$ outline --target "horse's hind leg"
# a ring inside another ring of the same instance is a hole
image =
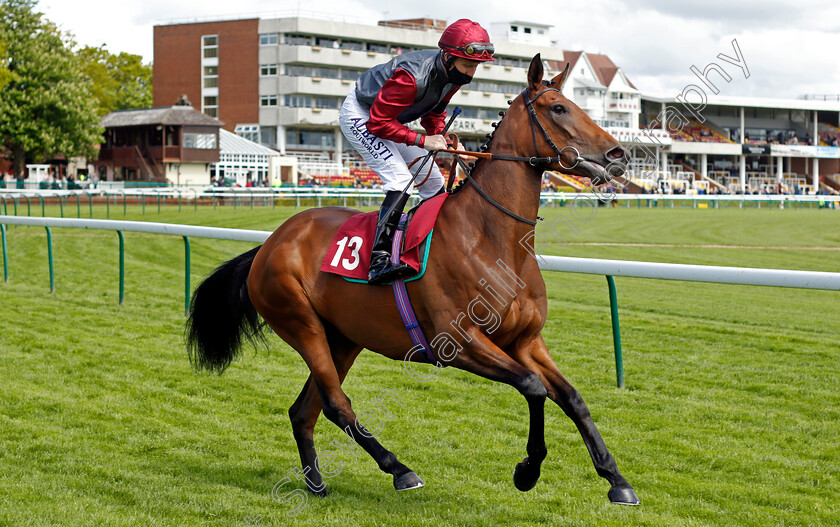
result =
[[[393,476],[395,489],[406,490],[423,486],[422,480],[410,469],[398,461],[395,455],[383,447],[375,437],[365,427],[358,423],[356,415],[352,409],[350,400],[341,388],[341,380],[335,364],[332,359],[325,329],[320,319],[307,303],[302,299],[293,305],[287,304],[281,316],[263,313],[264,317],[275,332],[301,355],[309,367],[315,385],[321,397],[324,416],[343,430],[376,461],[380,469]],[[274,324],[274,320],[283,322]]]
[[[322,402],[312,375],[310,375],[297,399],[288,411],[292,424],[293,432],[299,451],[302,467],[302,476],[306,481],[308,489],[313,493],[320,496],[325,496],[327,492],[322,476],[316,462],[317,454],[315,449],[313,436],[314,428],[322,408]],[[334,362],[341,382],[345,379],[346,375],[362,348],[351,343],[339,344],[334,339],[330,339],[330,345]]]

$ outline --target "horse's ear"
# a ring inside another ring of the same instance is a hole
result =
[[[556,86],[557,90],[562,90],[562,88],[568,78],[570,70],[570,64],[568,61],[563,71],[552,79],[551,84]]]
[[[540,55],[538,52],[533,58],[530,64],[528,72],[528,80],[530,87],[534,90],[539,90],[542,85],[542,81],[544,70]]]

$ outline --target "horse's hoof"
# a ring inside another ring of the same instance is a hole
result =
[[[307,486],[308,491],[312,494],[316,496],[321,498],[326,497],[329,493],[325,485],[321,484],[320,490]]]
[[[640,505],[640,501],[632,487],[612,487],[608,493],[608,497],[613,504],[636,506]]]
[[[423,487],[425,484],[412,470],[400,476],[394,476],[394,486],[397,491],[401,491],[415,489]]]
[[[528,464],[524,461],[516,465],[513,477],[515,487],[520,491],[525,492],[531,490],[536,484],[540,476],[540,472],[539,467],[535,470],[529,468]]]

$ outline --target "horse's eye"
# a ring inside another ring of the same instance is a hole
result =
[[[562,105],[556,105],[552,107],[552,111],[557,114],[562,114],[566,112],[566,108]]]

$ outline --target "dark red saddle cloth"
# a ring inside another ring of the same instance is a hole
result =
[[[378,215],[377,211],[357,214],[348,218],[335,235],[320,268],[322,272],[333,273],[349,279],[367,281],[371,253]],[[418,272],[421,268],[423,257],[420,253],[420,246],[432,231],[440,209],[448,194],[444,193],[423,203],[412,217],[405,235],[400,259]]]

